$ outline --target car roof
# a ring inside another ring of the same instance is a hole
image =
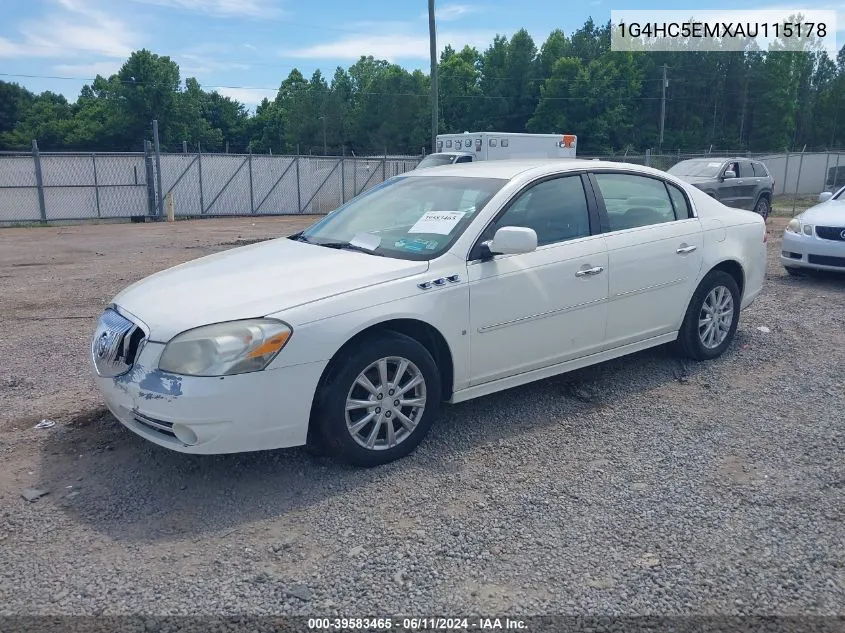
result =
[[[675,164],[678,164],[688,162],[718,162],[720,163],[737,161],[741,160],[755,162],[760,162],[760,160],[756,158],[737,156],[735,157],[698,157],[686,159]]]
[[[417,177],[444,176],[504,179],[509,180],[523,174],[530,175],[541,175],[545,173],[558,173],[568,171],[607,169],[623,170],[666,177],[666,172],[648,167],[630,163],[567,158],[544,158],[540,159],[516,159],[479,161],[426,168],[402,174]]]

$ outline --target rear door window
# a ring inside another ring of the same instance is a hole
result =
[[[608,173],[594,173],[607,212],[610,230],[615,231],[663,223],[676,220],[674,205],[663,181],[650,177],[632,174]]]
[[[765,167],[762,163],[756,162],[752,162],[752,166],[755,177],[768,177],[769,175]]]

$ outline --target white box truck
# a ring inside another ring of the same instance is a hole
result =
[[[491,160],[527,158],[576,158],[577,136],[568,134],[543,134],[480,132],[474,133],[466,132],[462,134],[443,134],[436,137],[436,152],[427,156],[418,164],[417,169],[458,163]]]

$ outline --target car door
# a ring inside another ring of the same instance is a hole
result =
[[[737,183],[738,204],[734,206],[741,208],[751,210],[753,209],[756,201],[756,193],[760,185],[760,180],[755,174],[751,162],[746,160],[737,161],[739,168]]]
[[[607,251],[600,229],[596,204],[586,175],[575,174],[550,178],[534,183],[515,196],[483,233],[469,256],[468,275],[470,298],[470,380],[473,385],[548,366],[597,351],[603,344],[608,298]],[[538,248],[532,252],[515,255],[497,255],[485,260],[480,258],[480,243],[493,237],[497,229],[506,226],[520,226],[534,229],[538,237]]]
[[[731,207],[738,208],[741,203],[741,196],[739,178],[739,164],[735,161],[726,163],[720,172],[720,182],[717,188],[717,198],[724,204]],[[723,175],[728,171],[734,171],[736,178],[727,178]]]
[[[591,177],[598,199],[598,206],[607,230],[605,236],[608,251],[609,295],[605,350],[663,335],[679,328],[695,286],[702,263],[703,236],[699,220],[693,215],[689,201],[682,189],[655,176],[607,171],[593,173]]]

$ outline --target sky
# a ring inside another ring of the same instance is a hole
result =
[[[0,0],[0,80],[17,82],[35,92],[52,90],[74,102],[82,86],[98,74],[107,76],[116,72],[132,51],[143,47],[176,60],[183,78],[196,77],[205,89],[213,89],[253,107],[265,97],[273,98],[281,81],[296,67],[308,78],[318,68],[329,79],[338,65],[347,68],[363,54],[385,59],[411,69],[428,69],[429,50],[427,0]],[[525,27],[539,47],[553,29],[561,28],[569,35],[590,17],[600,24],[610,19],[610,9],[736,9],[736,3],[729,0],[699,2],[655,0],[628,1],[588,0],[577,2],[554,0],[438,0],[436,4],[438,47],[462,48],[466,44],[485,50],[497,33],[508,36]],[[838,47],[845,43],[845,0],[815,0],[805,8],[838,10]],[[783,7],[781,0],[747,0],[743,9]]]

